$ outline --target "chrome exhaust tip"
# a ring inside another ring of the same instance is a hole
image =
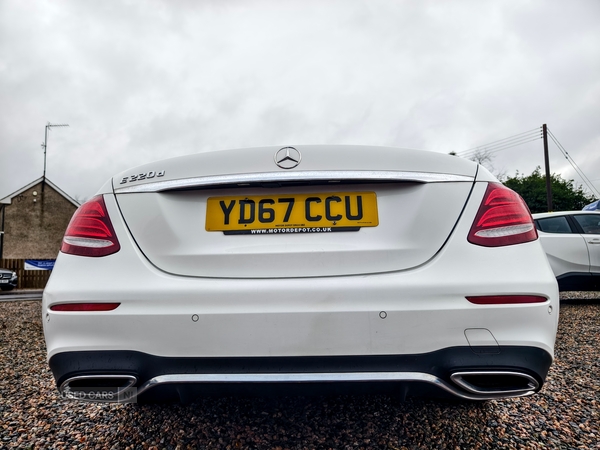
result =
[[[137,389],[133,387],[137,381],[137,377],[130,375],[84,375],[69,378],[63,382],[59,388],[59,391],[62,398],[74,400],[97,402],[120,403],[124,403],[135,402],[137,395]]]
[[[520,396],[532,394],[538,390],[540,386],[539,382],[533,377],[525,373],[509,371],[465,371],[453,373],[450,378],[458,386],[470,393],[485,396]]]

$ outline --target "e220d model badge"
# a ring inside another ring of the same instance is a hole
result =
[[[139,181],[156,177],[161,177],[165,175],[165,171],[163,169],[162,171],[154,172],[156,171],[151,171],[144,173],[133,175],[127,177],[123,177],[120,183],[121,184],[126,184],[124,183]]]

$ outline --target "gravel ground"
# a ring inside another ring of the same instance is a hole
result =
[[[159,406],[92,404],[76,403],[60,399],[47,365],[40,316],[40,302],[0,302],[0,448],[186,449],[191,448],[339,449],[352,448],[406,449],[421,448],[600,448],[600,293],[569,293],[563,294],[555,361],[543,390],[533,397],[478,403],[460,403],[415,399],[400,403],[387,396],[300,397],[277,399],[250,399],[228,398],[203,400],[188,406],[175,405]]]

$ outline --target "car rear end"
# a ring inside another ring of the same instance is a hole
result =
[[[558,317],[558,296],[556,282],[537,239],[530,214],[521,199],[477,164],[447,155],[379,147],[305,146],[293,148],[261,148],[199,154],[150,164],[118,175],[76,213],[65,235],[62,251],[44,294],[44,324],[50,364],[60,390],[85,400],[122,400],[137,395],[140,400],[183,399],[195,395],[256,386],[288,390],[299,386],[378,387],[405,392],[433,391],[471,400],[527,395],[540,390],[551,362]]]

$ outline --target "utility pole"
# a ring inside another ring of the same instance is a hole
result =
[[[547,207],[549,213],[553,210],[552,201],[552,194],[551,177],[549,163],[548,146],[548,142],[547,125],[543,123],[542,129],[543,133],[544,153],[545,163],[546,181]]]
[[[42,146],[44,150],[44,167],[43,171],[42,188],[42,194],[44,191],[45,184],[46,178],[46,157],[47,141],[48,131],[53,127],[67,127],[70,125],[66,124],[51,124],[49,121],[45,127],[45,140]]]

